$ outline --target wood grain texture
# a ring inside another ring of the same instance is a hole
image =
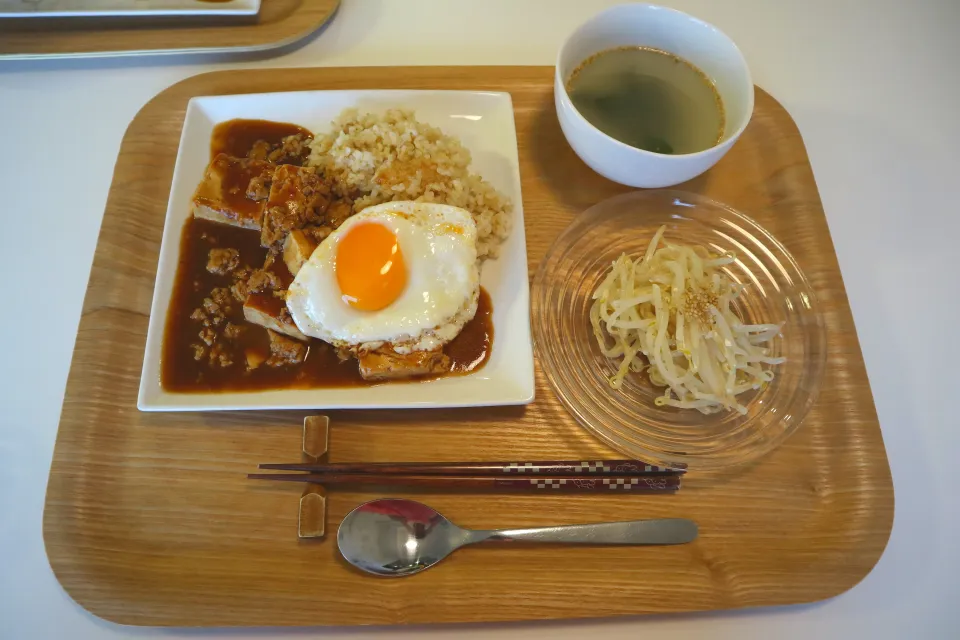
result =
[[[243,51],[264,50],[292,43],[319,29],[336,11],[340,0],[263,0],[257,16],[178,18],[160,18],[144,22],[142,18],[104,19],[76,18],[55,20],[47,19],[0,20],[0,59],[116,55],[139,53],[150,54],[169,52],[201,53],[205,50],[237,49]]]
[[[96,615],[125,624],[181,626],[379,624],[595,617],[792,604],[828,598],[851,588],[871,570],[886,545],[894,514],[892,481],[859,345],[826,221],[800,134],[784,108],[759,89],[752,123],[725,159],[711,171],[681,187],[721,200],[756,218],[791,250],[817,291],[829,330],[829,365],[820,400],[797,434],[762,462],[741,471],[711,476],[690,472],[676,496],[512,495],[481,496],[429,491],[328,492],[328,532],[358,503],[384,494],[419,498],[466,527],[488,528],[657,517],[689,517],[700,524],[701,536],[694,544],[664,548],[586,548],[503,545],[464,549],[436,568],[404,580],[379,580],[350,569],[337,555],[334,540],[298,541],[296,526],[300,489],[295,483],[258,483],[245,478],[262,461],[296,459],[303,412],[139,413],[136,397],[165,209],[186,103],[190,96],[314,89],[385,88],[505,90],[513,95],[518,134],[530,275],[558,233],[580,212],[603,198],[628,190],[593,173],[574,155],[561,134],[552,102],[552,67],[428,67],[227,71],[197,76],[165,90],[142,109],[124,136],[98,242],[69,377],[44,511],[44,540],[53,571],[70,596]],[[445,410],[332,412],[330,461],[601,459],[619,457],[579,428],[552,394],[538,369],[536,402],[529,406]]]

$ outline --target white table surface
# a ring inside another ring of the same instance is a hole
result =
[[[715,23],[739,43],[758,83],[786,106],[805,138],[835,243],[875,397],[895,483],[897,508],[890,544],[875,570],[856,588],[832,600],[812,605],[728,613],[563,623],[428,628],[195,631],[122,627],[95,618],[74,604],[56,582],[45,557],[41,533],[43,499],[75,333],[114,162],[123,133],[138,109],[160,90],[188,76],[215,69],[284,66],[551,64],[565,34],[609,2],[529,0],[346,0],[329,28],[305,45],[269,59],[154,58],[72,62],[0,63],[0,176],[4,309],[1,315],[0,418],[0,639],[224,638],[445,638],[582,638],[587,635],[687,638],[960,638],[960,479],[958,418],[952,402],[958,394],[960,279],[953,261],[960,255],[960,219],[955,190],[960,180],[960,3],[956,0],[905,2],[878,0],[681,0],[666,3]]]

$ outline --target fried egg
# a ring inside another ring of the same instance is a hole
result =
[[[431,203],[391,202],[370,207],[350,217],[320,244],[297,274],[287,296],[287,306],[297,327],[305,334],[340,347],[373,349],[388,341],[399,354],[415,350],[433,350],[452,340],[476,313],[479,295],[479,270],[476,245],[477,231],[471,213],[456,207]]]

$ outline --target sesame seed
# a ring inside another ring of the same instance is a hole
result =
[[[683,303],[683,310],[685,315],[696,320],[702,325],[712,324],[713,320],[710,310],[710,306],[717,307],[719,300],[718,295],[709,289],[688,287],[685,291]]]

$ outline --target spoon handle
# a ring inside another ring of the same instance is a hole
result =
[[[685,519],[655,519],[632,521],[534,528],[491,531],[476,531],[472,543],[486,540],[607,545],[666,545],[687,543],[697,538],[698,532],[697,526],[693,521]]]

